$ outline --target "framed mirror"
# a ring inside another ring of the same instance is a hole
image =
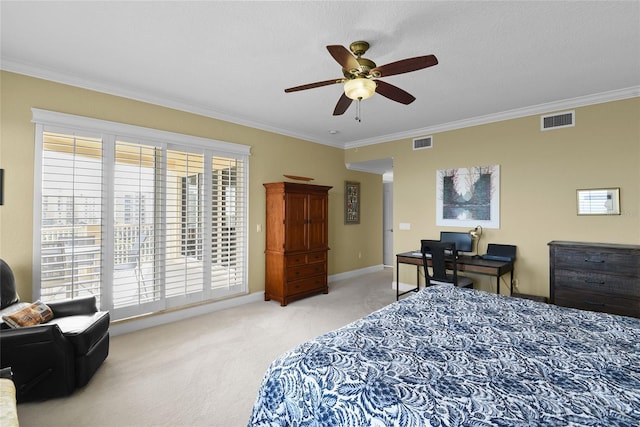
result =
[[[620,215],[620,188],[598,188],[594,189],[577,189],[577,215]]]

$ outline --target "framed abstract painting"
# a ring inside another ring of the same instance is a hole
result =
[[[495,164],[490,166],[478,166],[466,168],[443,169],[436,171],[436,225],[445,226],[474,227],[479,225],[484,228],[498,229],[500,225],[500,166]]]

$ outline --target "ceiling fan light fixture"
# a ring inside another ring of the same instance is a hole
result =
[[[370,98],[375,93],[376,87],[376,83],[373,81],[362,77],[358,77],[353,79],[347,80],[344,85],[344,91],[346,96],[353,100],[366,99]]]

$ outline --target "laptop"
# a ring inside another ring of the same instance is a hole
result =
[[[511,262],[515,261],[516,255],[516,245],[492,244],[488,244],[487,253],[481,256],[482,259],[499,261]]]

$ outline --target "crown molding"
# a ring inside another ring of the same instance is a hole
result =
[[[69,73],[62,73],[55,70],[3,57],[0,61],[0,69],[11,72],[45,80],[120,97],[173,109],[261,130],[302,140],[332,146],[336,148],[344,148],[343,143],[332,143],[325,140],[316,140],[306,135],[279,128],[262,123],[231,115],[205,107],[183,99],[156,96],[131,88],[100,81],[85,79]]]
[[[352,142],[345,144],[345,149],[360,147],[409,138],[414,138],[419,136],[448,131],[518,118],[561,110],[575,108],[637,97],[640,97],[640,85],[627,88],[604,92],[552,102],[476,117],[408,131]]]
[[[429,134],[448,131],[561,110],[626,99],[640,96],[640,86],[636,86],[541,104],[492,114],[474,117],[457,121],[360,140],[345,143],[341,143],[313,138],[307,135],[230,115],[181,99],[154,96],[128,87],[85,79],[69,73],[63,73],[47,68],[7,58],[2,57],[0,61],[0,69],[7,71],[68,85],[174,109],[265,131],[306,141],[343,149],[347,149],[361,147]]]

